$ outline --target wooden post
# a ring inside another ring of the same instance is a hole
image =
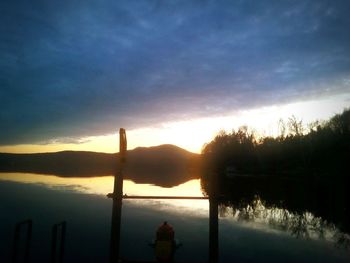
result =
[[[63,261],[64,250],[65,242],[66,227],[66,223],[64,220],[63,222],[56,224],[53,225],[52,230],[52,235],[51,254],[51,262],[53,263],[57,262],[62,263]],[[59,249],[58,251],[59,253],[57,258],[57,248],[58,230],[60,226],[61,235],[60,233],[60,240]]]
[[[31,240],[32,232],[32,224],[33,224],[31,219],[16,223],[15,229],[14,244],[12,261],[13,263],[17,262],[19,246],[20,236],[20,232],[21,228],[23,225],[27,225],[26,239],[24,255],[24,262],[29,262],[29,253]]]
[[[111,229],[110,248],[110,263],[116,263],[119,261],[120,249],[120,238],[121,216],[122,209],[123,187],[123,167],[125,163],[126,159],[127,142],[125,130],[126,129],[120,128],[119,133],[120,138],[119,153],[119,158],[118,169],[116,169],[114,180],[113,200],[112,215]]]
[[[211,177],[210,183],[209,202],[209,262],[212,263],[217,263],[218,261],[219,248],[218,245],[218,197],[217,199],[218,191],[218,184],[217,179],[218,181],[216,174],[212,174]]]

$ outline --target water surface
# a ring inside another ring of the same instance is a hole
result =
[[[107,176],[92,178],[64,178],[47,175],[12,173],[2,173],[0,177],[0,217],[1,221],[0,232],[1,262],[10,262],[14,225],[18,221],[29,218],[33,219],[33,239],[31,253],[32,262],[48,261],[49,256],[52,225],[63,220],[68,221],[65,262],[107,262],[108,258],[109,237],[112,203],[105,195],[112,191],[113,177]],[[220,262],[259,262],[263,261],[278,262],[348,262],[350,257],[348,248],[337,246],[336,242],[331,238],[333,229],[325,225],[325,234],[323,238],[316,236],[304,237],[295,235],[278,224],[284,212],[276,210],[272,211],[261,206],[258,214],[256,209],[251,217],[248,208],[247,213],[234,211],[230,208],[222,207],[219,223]],[[153,250],[146,245],[154,236],[156,228],[162,221],[167,220],[175,227],[176,235],[185,245],[176,252],[177,261],[206,261],[208,252],[208,201],[164,200],[123,200],[122,220],[121,253],[125,259],[153,260]],[[192,180],[178,186],[166,188],[148,184],[138,184],[125,180],[124,185],[124,193],[131,195],[165,195],[202,196],[200,180]]]

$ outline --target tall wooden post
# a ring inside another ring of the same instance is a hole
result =
[[[64,220],[63,222],[56,224],[53,225],[52,230],[51,258],[51,262],[54,263],[58,262],[61,263],[63,262],[64,248],[65,244],[66,226],[67,224]],[[60,238],[59,251],[57,247],[58,240],[59,235],[60,237]],[[60,235],[58,233],[60,227]],[[59,253],[57,258],[57,252]]]
[[[20,231],[22,226],[27,225],[27,233],[25,241],[26,243],[24,249],[25,247],[24,256],[24,261],[22,262],[29,262],[29,253],[31,240],[32,232],[32,224],[33,224],[31,219],[16,223],[15,230],[14,242],[13,253],[12,262],[15,263],[17,262],[18,255],[18,251],[20,246],[19,244],[20,240]]]
[[[116,169],[116,173],[114,179],[113,201],[112,216],[111,228],[110,249],[110,263],[117,263],[119,259],[120,251],[120,238],[121,216],[122,208],[123,186],[123,167],[126,161],[127,140],[125,130],[126,129],[120,128],[119,132],[120,142],[118,169]]]
[[[218,261],[219,248],[218,239],[218,179],[216,175],[217,174],[211,174],[210,182],[209,199],[209,262],[212,263],[217,263]]]

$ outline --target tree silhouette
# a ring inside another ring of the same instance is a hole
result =
[[[279,120],[280,133],[278,137],[264,137],[257,139],[255,135],[245,126],[228,133],[222,131],[210,142],[204,145],[202,152],[202,186],[204,194],[209,190],[211,174],[219,181],[219,194],[223,197],[221,204],[243,210],[252,207],[258,197],[268,207],[279,207],[301,216],[308,212],[329,222],[336,224],[338,228],[345,232],[350,234],[350,207],[348,201],[350,197],[348,185],[350,142],[350,109],[345,109],[342,113],[336,115],[324,122],[315,122],[305,127],[302,121],[293,116],[286,122]],[[303,220],[302,218],[293,225],[297,226]]]

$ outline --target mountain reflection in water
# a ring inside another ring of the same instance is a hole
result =
[[[2,235],[0,245],[4,249],[1,254],[10,256],[14,223],[29,217],[34,220],[33,247],[33,258],[38,262],[49,257],[50,228],[52,224],[64,219],[68,222],[66,262],[100,262],[107,261],[110,224],[111,202],[104,195],[112,191],[113,175],[94,178],[64,178],[47,175],[12,173],[1,173],[0,178],[0,207],[3,212],[0,216],[2,224],[0,228]],[[336,248],[334,236],[340,233],[334,226],[307,212],[300,214],[289,210],[279,202],[274,205],[255,194],[252,198],[242,187],[241,192],[236,190],[237,202],[233,199],[227,200],[220,205],[219,236],[221,262],[283,262],[349,262],[349,248]],[[203,261],[207,260],[208,242],[208,201],[166,200],[125,200],[123,207],[122,254],[126,258],[142,260],[153,260],[152,250],[147,246],[147,242],[154,237],[154,232],[158,224],[164,220],[169,220],[175,227],[177,236],[185,245],[175,254],[178,261],[198,260]],[[202,196],[201,181],[192,180],[171,188],[167,188],[146,184],[136,184],[132,181],[124,180],[124,193],[131,195],[183,195]],[[0,255],[0,262],[8,262],[6,257],[3,261]]]
[[[105,196],[113,191],[114,176],[86,177],[60,177],[51,175],[47,175],[26,173],[0,173],[0,180],[8,181],[41,185],[51,189],[55,189],[63,191],[69,191],[100,195]],[[170,188],[166,188],[151,184],[138,184],[130,180],[124,180],[123,187],[123,193],[127,195],[138,195],[143,196],[147,195],[158,196],[203,196],[200,186],[200,179],[194,179]],[[204,200],[195,201],[191,200],[159,200],[156,202],[166,204],[168,208],[177,209],[177,207],[195,209],[199,209],[203,212],[208,210],[208,201]],[[135,200],[132,202],[143,203],[149,203],[149,201],[141,200]]]

